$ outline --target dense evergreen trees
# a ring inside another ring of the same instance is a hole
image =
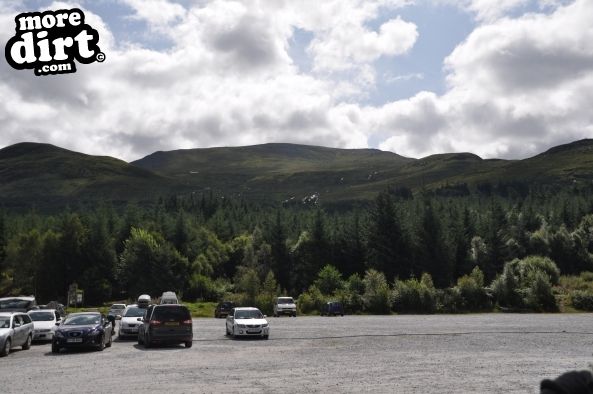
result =
[[[371,205],[349,208],[296,206],[276,207],[218,198],[212,195],[167,198],[150,207],[132,205],[122,208],[103,205],[91,210],[70,210],[57,214],[0,212],[0,294],[36,294],[42,303],[51,299],[64,300],[69,285],[75,282],[85,291],[87,304],[97,304],[108,300],[133,298],[142,293],[160,294],[163,290],[175,290],[186,298],[215,300],[230,292],[241,293],[253,301],[265,291],[268,297],[282,293],[296,296],[313,287],[312,294],[336,294],[354,304],[381,311],[381,302],[397,293],[400,305],[430,289],[457,288],[459,292],[441,295],[458,301],[458,308],[473,309],[470,298],[497,278],[510,283],[517,278],[505,275],[505,263],[535,255],[549,257],[565,275],[593,270],[593,196],[578,190],[552,191],[539,190],[502,196],[482,193],[397,193],[392,190],[378,195]],[[531,293],[546,292],[543,278],[532,277],[538,284]],[[422,273],[430,274],[431,282],[422,281]]]

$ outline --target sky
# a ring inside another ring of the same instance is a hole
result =
[[[100,33],[99,46],[106,56],[105,62],[78,66],[75,74],[38,77],[30,70],[15,70],[4,60],[0,61],[0,147],[26,141],[43,142],[94,155],[109,155],[132,162],[155,151],[220,146],[238,146],[274,142],[286,142],[344,148],[377,148],[416,158],[444,152],[472,152],[484,158],[520,159],[536,155],[553,146],[593,136],[593,0],[80,0],[76,1],[2,0],[0,4],[0,42],[3,48],[15,32],[15,16],[22,12],[82,8],[89,24]]]

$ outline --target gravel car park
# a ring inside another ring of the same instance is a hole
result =
[[[593,334],[590,314],[486,314],[478,315],[380,316],[346,316],[339,319],[303,316],[296,319],[271,319],[272,335],[268,341],[254,340],[235,341],[223,335],[224,321],[217,319],[194,319],[194,346],[187,350],[182,344],[147,349],[131,341],[114,341],[109,352],[75,351],[53,355],[49,345],[34,345],[27,352],[16,349],[1,362],[0,379],[19,384],[4,386],[4,393],[41,392],[45,394],[79,392],[83,386],[85,393],[126,392],[141,392],[163,390],[173,393],[261,393],[447,393],[538,393],[539,382],[545,378],[553,378],[569,370],[587,369],[592,360]],[[44,374],[32,374],[33,369]]]

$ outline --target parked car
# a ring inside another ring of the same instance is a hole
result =
[[[115,303],[117,304],[112,304],[108,312],[108,317],[111,316],[115,317],[116,321],[117,320],[121,319],[123,312],[126,308],[126,304],[119,304]]]
[[[337,315],[344,316],[344,309],[342,303],[340,302],[331,301],[324,304],[321,309],[321,316],[325,315],[330,316],[335,316]]]
[[[105,316],[98,312],[82,312],[78,313],[71,313],[59,325],[55,332],[52,342],[52,352],[57,353],[63,348],[74,348],[93,347],[100,351],[106,347],[110,347],[112,343],[112,327],[110,322]]]
[[[21,312],[25,313],[29,311],[37,308],[36,300],[34,296],[24,297],[23,295],[19,297],[10,297],[0,298],[0,312]]]
[[[65,309],[64,305],[56,301],[51,301],[45,305],[39,305],[38,309],[41,310],[45,309],[46,310],[52,309],[56,311],[58,314],[60,318],[62,318],[66,316]]]
[[[236,306],[234,302],[228,301],[219,302],[215,309],[214,316],[216,318],[222,318],[228,316],[228,315],[232,309]]]
[[[137,337],[138,333],[138,329],[141,323],[137,319],[143,317],[146,309],[138,307],[137,305],[128,305],[124,311],[121,318],[118,331],[118,337],[123,338],[127,336],[132,336]]]
[[[146,294],[143,294],[138,297],[137,303],[138,307],[143,308],[148,308],[148,307],[152,302],[150,295]]]
[[[274,303],[273,308],[274,316],[277,317],[281,315],[286,314],[290,316],[296,317],[297,314],[295,302],[292,297],[278,297]]]
[[[60,322],[61,318],[56,310],[52,309],[42,309],[38,310],[34,310],[27,312],[33,322],[34,327],[33,336],[33,341],[51,341],[57,328],[56,323]]]
[[[226,335],[234,338],[239,336],[256,337],[260,337],[265,339],[269,339],[269,323],[259,309],[250,307],[237,307],[232,309],[226,319]]]
[[[169,344],[184,343],[186,348],[191,348],[193,339],[193,327],[191,315],[189,309],[185,306],[177,304],[168,304],[166,305],[150,305],[142,318],[136,319],[141,323],[138,329],[138,344],[143,344],[147,348],[157,343],[165,343]]]
[[[179,304],[178,299],[175,293],[170,291],[166,291],[168,292],[163,292],[163,293],[160,299],[160,303],[161,305],[170,304]]]
[[[0,357],[7,356],[12,348],[21,346],[23,350],[28,350],[31,345],[33,337],[33,322],[27,314],[19,312],[14,313],[6,312],[0,312]]]

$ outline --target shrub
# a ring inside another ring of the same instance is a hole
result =
[[[299,296],[297,305],[300,312],[306,314],[310,314],[315,313],[320,311],[322,305],[326,302],[325,297],[315,285],[312,285],[307,291],[303,293]]]
[[[491,307],[491,303],[485,288],[484,287],[484,276],[481,270],[476,266],[472,271],[470,275],[465,275],[458,279],[456,289],[460,298],[458,307],[458,311],[475,312],[489,310]]]
[[[552,284],[558,283],[559,279],[559,271],[553,261],[548,258],[536,256],[531,256],[521,260],[516,259],[505,264],[502,274],[497,277],[493,282],[491,287],[496,300],[499,306],[516,309],[528,308],[537,311],[554,311],[558,309],[556,300],[552,291]]]
[[[423,274],[421,282],[414,278],[402,281],[398,279],[394,285],[393,298],[393,307],[396,312],[401,313],[434,313],[436,310],[436,291],[432,283],[432,280],[429,274]]]
[[[391,311],[391,307],[390,290],[384,274],[373,269],[366,271],[363,281],[365,290],[365,292],[363,297],[365,310],[371,313],[380,314],[389,314]]]
[[[342,289],[344,285],[341,274],[336,268],[330,265],[326,265],[318,274],[317,278],[314,283],[319,289],[323,294],[330,295],[334,293],[337,289]]]
[[[593,311],[593,294],[589,292],[580,290],[574,290],[570,295],[571,303],[574,308],[585,311],[589,311],[589,312]]]

